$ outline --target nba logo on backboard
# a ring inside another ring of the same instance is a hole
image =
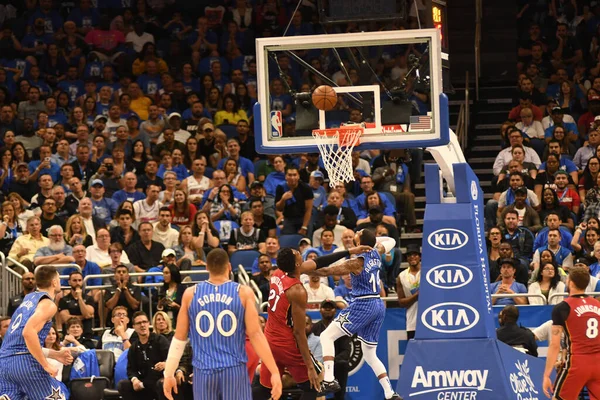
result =
[[[271,134],[272,138],[278,138],[283,136],[282,127],[282,112],[278,110],[274,111],[271,111],[271,125],[272,129],[271,130]]]

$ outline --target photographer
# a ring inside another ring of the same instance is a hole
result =
[[[100,180],[104,187],[104,192],[103,196],[108,198],[112,198],[115,193],[122,189],[119,183],[122,177],[117,175],[115,175],[114,162],[113,158],[109,156],[109,157],[104,158],[97,171],[89,181],[92,182],[96,180]],[[90,183],[90,190],[92,185]]]

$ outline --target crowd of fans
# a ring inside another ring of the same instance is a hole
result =
[[[491,282],[501,282],[492,286],[494,293],[522,293],[541,294],[551,305],[562,301],[562,297],[551,296],[565,291],[564,283],[570,267],[575,265],[588,266],[592,279],[587,291],[596,291],[600,256],[599,232],[600,202],[600,160],[596,154],[600,142],[600,77],[599,60],[600,4],[571,1],[549,1],[519,3],[518,24],[520,39],[518,46],[518,84],[507,120],[501,126],[500,132],[503,148],[494,161],[493,198],[486,204],[485,220],[489,243],[490,274]],[[494,300],[496,304],[543,304],[542,297]]]
[[[388,150],[352,154],[356,183],[331,185],[318,153],[264,157],[255,152],[252,109],[258,95],[254,39],[267,36],[346,32],[380,29],[376,24],[344,24],[325,28],[317,22],[316,1],[304,1],[296,13],[297,2],[271,0],[210,2],[198,16],[178,12],[173,1],[137,1],[125,8],[125,2],[81,0],[74,2],[33,1],[0,3],[0,211],[0,250],[16,271],[22,273],[22,293],[10,299],[8,317],[0,318],[0,341],[11,315],[26,295],[36,289],[33,271],[37,265],[74,265],[62,270],[64,291],[57,298],[59,313],[45,346],[109,349],[117,360],[124,350],[145,346],[160,333],[171,339],[186,282],[205,279],[205,258],[210,249],[221,247],[230,253],[254,249],[261,255],[245,266],[266,301],[281,235],[299,234],[296,245],[307,259],[352,246],[355,230],[366,229],[399,240],[401,232],[419,233],[412,190],[420,178],[422,151]],[[293,101],[287,101],[289,88],[310,91],[320,84],[319,78],[283,55],[278,60],[285,80],[271,76],[272,109],[280,109],[285,117],[283,133],[288,133],[296,112]],[[302,278],[312,306],[324,315],[316,334],[330,323],[336,308],[343,308],[352,297],[349,276],[335,280]],[[419,50],[406,45],[389,57],[370,60],[377,74],[372,81],[388,84],[402,79],[408,70],[406,58]],[[306,61],[341,85],[351,85],[358,77],[358,66],[346,59],[347,80],[331,53],[326,52]],[[385,256],[381,292],[394,292],[402,257],[398,248]],[[337,108],[347,112],[349,121],[362,122],[361,110],[340,100]],[[410,98],[425,114],[428,94],[411,89]],[[164,368],[165,346],[157,342],[156,366]],[[139,388],[136,384],[121,388],[125,398],[135,398]],[[396,29],[418,27],[413,9],[409,25],[391,25]],[[135,272],[159,272],[151,277],[130,277]],[[153,288],[142,288],[134,282],[158,284]],[[313,354],[318,354],[318,339],[312,338]]]

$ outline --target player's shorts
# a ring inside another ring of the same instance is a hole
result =
[[[385,308],[381,298],[369,298],[363,299],[357,298],[351,303],[349,307],[341,311],[334,321],[339,323],[342,329],[350,336],[356,335],[363,342],[368,345],[377,345],[379,335],[385,316]]]
[[[193,386],[193,398],[196,400],[210,400],[229,399],[252,400],[252,392],[250,383],[248,379],[248,374],[245,363],[240,365],[232,367],[216,370],[201,370],[194,367]]]
[[[61,387],[60,382],[51,376],[41,366],[32,356],[28,354],[16,355],[0,359],[0,399],[5,400],[42,399],[65,400],[65,392]]]
[[[285,369],[298,384],[309,381],[307,367],[303,360],[302,356],[295,342],[284,345],[270,345],[275,361],[279,369],[280,375],[283,375]],[[260,384],[265,387],[271,388],[271,372],[262,364],[260,372]],[[318,375],[322,369],[318,363],[311,355],[312,361]]]
[[[577,399],[584,386],[587,387],[591,400],[596,400],[600,399],[600,369],[597,367],[600,363],[600,354],[591,354],[589,355],[574,355],[569,357],[566,361],[563,369],[556,379],[555,384],[555,391],[554,395],[557,400],[568,400]]]

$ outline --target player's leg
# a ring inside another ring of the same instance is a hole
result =
[[[554,391],[554,399],[559,400],[566,400],[577,399],[585,384],[588,379],[588,367],[585,362],[581,360],[576,356],[572,356],[567,361],[562,370],[555,380]]]
[[[252,392],[248,376],[248,374],[245,363],[238,366],[227,368],[220,372],[220,392],[223,399],[229,399],[252,400]]]
[[[342,323],[338,323],[337,320],[332,323],[321,333],[320,338],[323,356],[324,374],[324,379],[323,383],[324,389],[331,392],[327,387],[330,383],[335,381],[334,368],[335,350],[334,341],[345,335],[349,335],[348,329],[344,329]],[[335,385],[339,389],[339,385]],[[342,316],[342,321],[345,319]]]
[[[200,370],[194,367],[193,385],[194,397],[193,395],[194,400],[220,400],[219,393],[220,389],[219,376],[215,371]]]
[[[387,374],[387,371],[384,365],[378,357],[376,353],[377,345],[371,345],[361,342],[361,346],[363,355],[363,358],[371,368],[377,377],[378,380],[384,391],[385,399],[395,399],[400,397],[394,392],[390,380]]]
[[[64,400],[66,395],[58,381],[49,375],[33,357],[29,355],[21,355],[10,358],[10,367],[8,373],[10,377],[9,381],[16,385],[20,390],[20,394],[14,397],[10,397],[11,400],[26,398],[33,399],[38,399],[55,398],[58,400]]]
[[[260,372],[260,376],[259,383],[252,388],[253,398],[255,400],[268,400],[271,396],[270,392],[271,390],[271,374],[269,370],[265,365],[261,365]],[[271,346],[271,350],[273,354],[274,358],[279,369],[280,375],[283,376],[284,369],[283,364],[281,364],[280,348],[275,346]]]

